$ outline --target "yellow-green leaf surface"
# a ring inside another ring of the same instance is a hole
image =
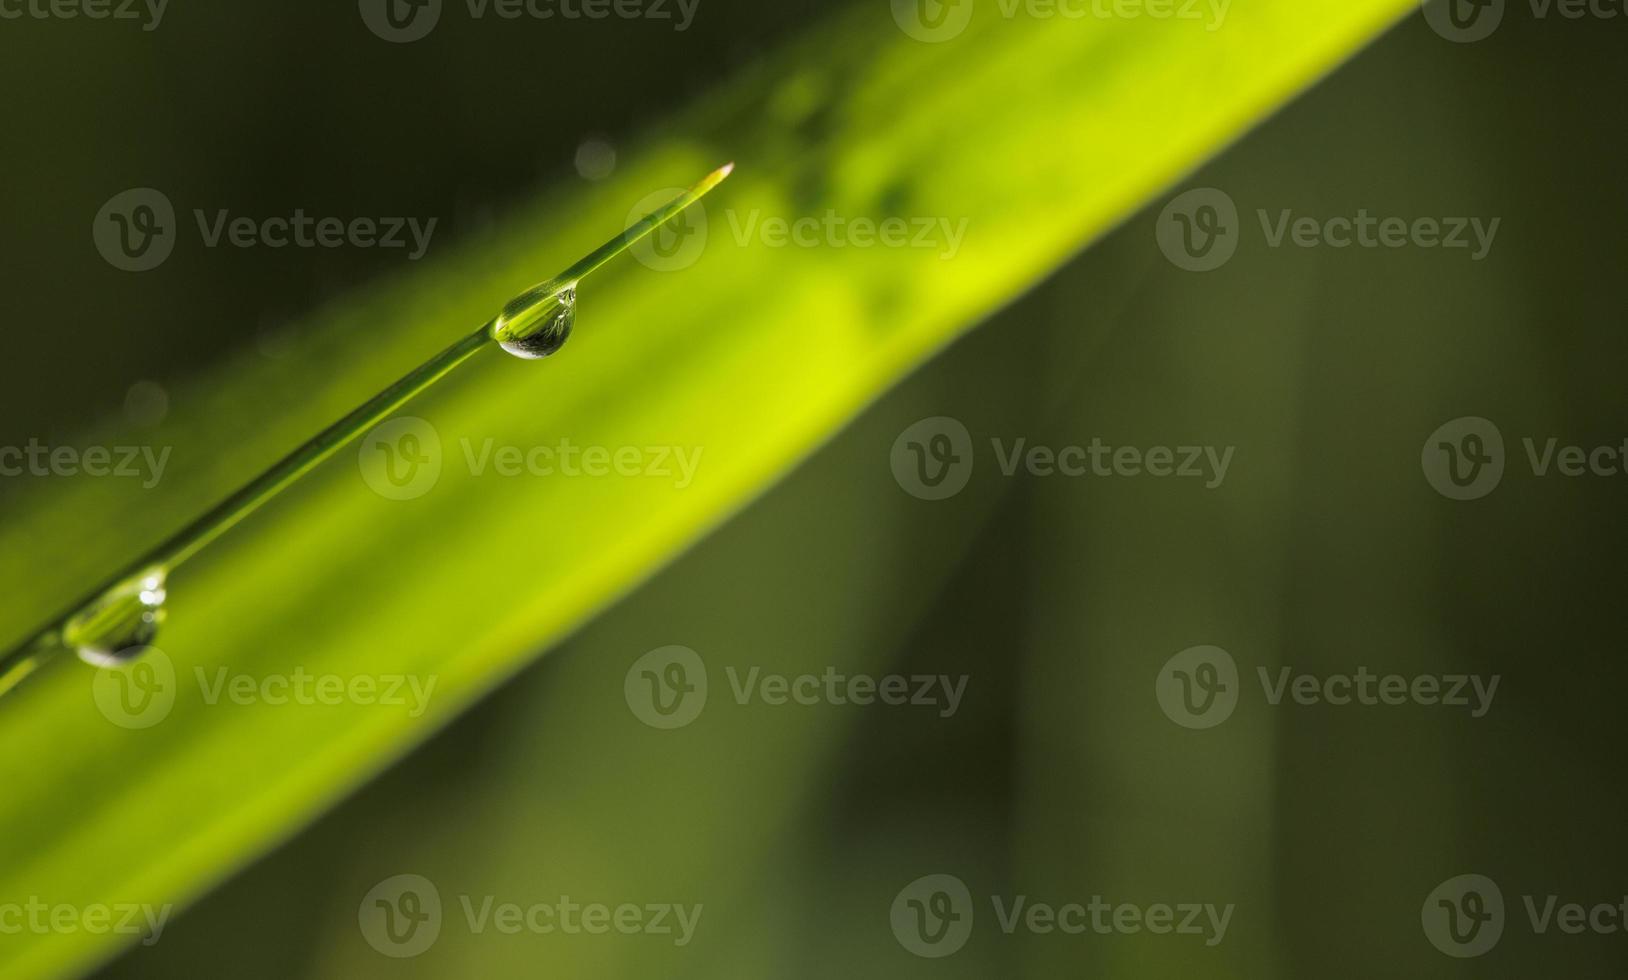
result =
[[[440,477],[421,495],[393,500],[372,489],[350,448],[172,577],[160,667],[172,702],[148,728],[121,727],[88,666],[60,661],[1,703],[0,900],[72,906],[182,903],[298,828],[654,571],[785,472],[890,384],[1343,58],[1412,5],[1406,0],[1313,4],[1284,0],[1236,2],[1218,31],[1189,20],[1008,17],[980,0],[964,34],[929,44],[901,32],[887,3],[865,3],[659,130],[611,182],[547,194],[459,254],[355,297],[292,333],[276,359],[248,353],[176,393],[177,412],[155,442],[172,450],[164,482],[149,492],[112,481],[55,482],[9,507],[0,525],[5,640],[19,639],[82,590],[132,558],[131,541],[154,543],[301,441],[620,227],[641,201],[735,159],[737,174],[706,202],[706,242],[687,268],[660,270],[626,256],[584,286],[577,337],[554,360],[527,364],[488,350],[408,409],[439,441]],[[225,676],[411,677],[434,686],[425,711],[369,703],[240,704],[211,690]],[[965,231],[957,247],[804,247],[766,244],[761,222],[832,216],[927,218]],[[496,452],[559,446],[676,449],[699,464],[688,483],[678,476],[498,475]],[[0,976],[51,975],[102,959],[129,938],[77,927],[0,936]],[[119,444],[118,431],[86,437]]]

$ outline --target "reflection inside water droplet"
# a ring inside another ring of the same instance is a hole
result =
[[[565,343],[571,334],[576,318],[576,282],[571,282],[562,287],[544,284],[527,291],[508,303],[492,325],[491,334],[507,352],[525,359],[541,359],[556,353]]]
[[[64,626],[62,633],[64,643],[76,651],[82,660],[99,667],[117,666],[130,660],[154,642],[165,615],[165,575],[161,570],[153,569],[130,578],[110,589],[101,597],[70,618]]]

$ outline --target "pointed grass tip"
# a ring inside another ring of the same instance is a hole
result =
[[[662,206],[631,222],[622,233],[587,255],[550,283],[556,286],[573,285],[670,221],[718,186],[733,172],[735,165],[731,162],[715,170],[690,188],[681,192]]]

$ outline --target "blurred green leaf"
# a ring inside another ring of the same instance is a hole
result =
[[[19,638],[73,594],[233,489],[272,459],[492,313],[503,300],[619,227],[644,198],[734,158],[738,174],[710,202],[707,244],[695,265],[668,273],[624,259],[581,295],[579,335],[559,357],[539,365],[483,355],[411,408],[440,439],[443,469],[432,491],[410,500],[388,500],[368,487],[349,453],[320,470],[171,580],[171,617],[159,644],[173,667],[174,704],[153,728],[126,730],[99,709],[90,669],[62,662],[0,705],[6,853],[0,896],[68,905],[184,902],[294,831],[653,572],[783,474],[900,376],[1050,270],[1410,8],[1406,0],[1368,0],[1329,7],[1274,0],[1237,7],[1214,33],[1175,21],[1001,19],[986,10],[952,43],[923,44],[900,31],[882,3],[851,12],[665,127],[611,182],[547,194],[459,255],[351,300],[297,332],[277,360],[249,352],[178,394],[175,418],[158,436],[174,452],[160,492],[140,493],[105,479],[55,483],[15,506],[0,525],[0,580],[7,596],[8,639]],[[567,438],[576,447],[678,447],[701,458],[693,479],[478,476],[465,458],[506,447],[554,447]],[[209,704],[205,689],[223,676],[288,674],[347,678],[406,674],[436,683],[424,713],[377,705]],[[835,213],[848,218],[925,217],[966,228],[958,249],[769,247],[748,225]],[[0,949],[0,974],[47,975],[87,966],[131,938],[76,929],[11,935]]]

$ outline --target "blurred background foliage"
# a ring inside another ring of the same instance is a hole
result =
[[[132,950],[106,976],[233,975],[924,976],[1059,975],[1266,977],[1621,975],[1622,936],[1536,937],[1513,927],[1491,958],[1454,964],[1422,940],[1417,904],[1444,877],[1475,870],[1523,892],[1602,900],[1624,892],[1618,717],[1624,525],[1620,482],[1516,478],[1476,505],[1444,502],[1419,477],[1421,440],[1449,417],[1487,415],[1504,433],[1618,444],[1628,429],[1621,382],[1622,138],[1619,24],[1510,18],[1491,40],[1453,47],[1414,17],[1186,184],[1227,189],[1252,227],[1255,207],[1317,214],[1484,215],[1504,220],[1485,262],[1450,252],[1269,249],[1252,233],[1225,269],[1201,277],[1174,268],[1157,252],[1152,205],[894,391],[765,499],[384,776],[187,913],[156,948]],[[132,379],[170,382],[232,356],[277,356],[281,323],[378,274],[392,259],[359,251],[177,254],[189,287],[109,270],[88,246],[88,216],[143,169],[242,213],[443,214],[468,239],[541,180],[560,177],[584,136],[620,139],[798,29],[817,5],[718,3],[688,33],[578,30],[541,57],[527,32],[451,20],[433,42],[404,48],[347,41],[353,10],[213,9],[139,57],[112,32],[69,29],[78,57],[30,44],[0,66],[14,94],[50,80],[54,99],[14,99],[11,131],[59,134],[7,148],[3,238],[9,347],[0,414],[5,439],[62,438],[118,408]],[[1156,670],[1175,651],[1207,642],[1228,648],[1244,668],[1502,673],[1498,708],[1477,721],[1440,709],[1269,708],[1254,698],[1219,730],[1189,733],[1164,719],[1151,695]],[[423,873],[451,896],[704,903],[702,927],[683,950],[660,938],[473,936],[452,924],[419,960],[384,961],[359,936],[356,903],[381,878]],[[986,903],[967,949],[945,961],[916,960],[893,939],[886,912],[903,884],[935,871],[960,875],[978,896],[1237,903],[1228,941],[1213,950],[1175,937],[1001,936]],[[959,417],[983,448],[993,436],[1053,444],[1237,445],[1227,485],[1003,477],[983,451],[967,493],[935,505],[904,495],[886,465],[897,433],[930,414]],[[971,674],[962,711],[736,706],[723,689],[723,666]],[[634,721],[621,698],[624,672],[642,652],[675,642],[700,650],[714,673],[715,701],[690,728],[660,733]]]

